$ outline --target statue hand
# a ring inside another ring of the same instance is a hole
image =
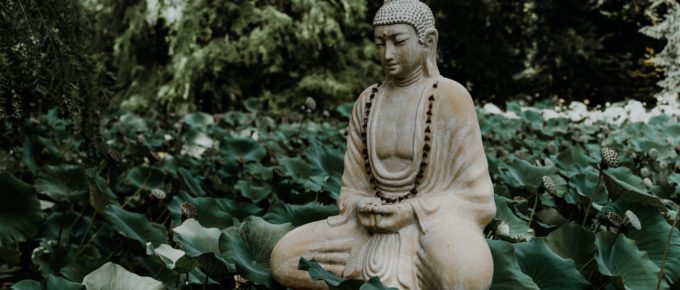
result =
[[[358,216],[359,222],[371,232],[388,233],[396,232],[405,226],[414,221],[414,215],[412,207],[408,200],[397,204],[383,204],[378,198],[368,198],[359,201],[357,204]]]

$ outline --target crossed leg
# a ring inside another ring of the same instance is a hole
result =
[[[349,257],[353,250],[357,251],[368,240],[368,232],[353,219],[344,224],[331,227],[326,220],[317,221],[297,228],[285,235],[277,244],[273,250],[271,258],[271,266],[274,278],[283,285],[289,288],[299,290],[314,290],[328,289],[323,281],[312,281],[307,271],[297,270],[300,257],[317,260],[323,268],[342,278],[342,276]]]
[[[486,290],[490,288],[493,275],[493,262],[490,251],[482,233],[478,230],[467,227],[454,227],[441,225],[434,227],[419,238],[420,247],[417,253],[416,266],[419,289],[460,290]]]

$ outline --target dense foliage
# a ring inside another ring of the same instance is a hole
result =
[[[314,115],[307,122],[281,123],[262,114],[259,101],[246,101],[247,111],[213,115],[194,113],[160,121],[125,112],[107,120],[105,138],[110,155],[95,166],[82,165],[84,142],[68,130],[71,120],[60,119],[55,111],[25,124],[31,136],[22,147],[0,152],[1,223],[0,238],[1,279],[14,284],[14,289],[40,289],[39,283],[79,289],[81,282],[90,290],[112,279],[122,289],[161,288],[201,289],[204,283],[213,288],[276,288],[268,267],[269,254],[275,242],[291,228],[338,213],[334,201],[338,194],[343,165],[345,122]],[[545,120],[538,110],[523,110],[514,102],[508,108],[523,118],[515,120],[478,111],[496,194],[497,217],[485,230],[496,264],[493,289],[624,289],[652,289],[661,280],[661,290],[676,283],[680,276],[680,233],[677,229],[680,175],[678,159],[680,123],[666,116],[653,117],[648,123],[627,123],[620,127],[598,122],[592,125],[560,118]],[[358,285],[339,281],[310,261],[305,265],[313,276],[340,285]],[[339,106],[337,113],[347,115],[350,105]],[[380,287],[379,281],[371,281],[371,287]]]
[[[7,148],[23,142],[19,124],[24,120],[39,116],[51,108],[58,107],[60,115],[75,119],[74,128],[90,145],[88,149],[96,148],[99,131],[99,120],[104,112],[108,112],[107,100],[110,96],[109,86],[113,83],[113,78],[108,74],[103,62],[106,58],[99,43],[89,41],[95,33],[94,28],[89,24],[93,16],[85,11],[78,0],[56,1],[16,0],[2,0],[0,4],[0,71],[0,147]]]

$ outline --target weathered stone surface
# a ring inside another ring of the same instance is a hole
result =
[[[324,283],[310,280],[308,273],[297,269],[299,258],[316,259],[326,269],[344,278],[368,279],[377,275],[387,286],[403,289],[489,289],[493,274],[493,263],[488,246],[483,236],[483,229],[495,215],[492,184],[489,175],[473,101],[466,89],[455,81],[440,76],[436,63],[436,48],[438,36],[430,8],[416,0],[387,0],[375,17],[375,39],[386,76],[383,82],[372,85],[361,94],[355,104],[350,124],[341,194],[338,204],[341,214],[302,226],[288,233],[277,245],[272,254],[271,265],[275,278],[285,286],[294,289],[327,289]]]

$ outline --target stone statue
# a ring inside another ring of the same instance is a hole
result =
[[[348,132],[347,149],[340,197],[338,201],[339,215],[305,225],[290,232],[279,241],[272,253],[271,266],[275,279],[285,286],[294,289],[328,289],[324,283],[310,280],[308,273],[297,269],[299,258],[315,259],[327,270],[347,279],[368,279],[377,275],[386,286],[402,289],[463,289],[468,290],[489,289],[493,274],[493,261],[482,231],[495,215],[493,192],[473,101],[466,89],[457,82],[440,76],[436,63],[437,32],[431,10],[418,0],[386,0],[374,18],[374,37],[386,75],[384,82],[372,85],[360,95],[354,106]]]

